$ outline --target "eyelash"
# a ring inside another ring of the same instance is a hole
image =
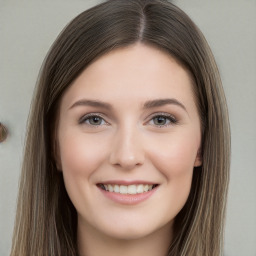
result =
[[[150,118],[149,122],[154,120],[155,118],[159,118],[159,117],[163,118],[167,120],[169,120],[169,123],[168,124],[160,125],[155,125],[160,128],[162,127],[166,127],[177,124],[178,122],[178,121],[173,115],[166,113],[156,113],[154,114],[150,117]],[[151,124],[154,125],[156,124]]]
[[[95,127],[96,128],[102,125],[102,121],[104,121],[106,123],[103,125],[109,125],[109,123],[105,121],[104,117],[97,113],[91,113],[84,116],[79,120],[79,124],[84,124]],[[158,128],[167,127],[171,125],[177,124],[178,122],[176,118],[172,115],[165,113],[156,113],[151,116],[149,121],[147,122],[153,121],[154,123],[154,119],[157,118],[163,118],[170,122],[167,124],[160,125],[150,124],[153,126],[157,126]],[[99,118],[101,121],[101,123],[100,124],[96,124],[86,123],[88,120],[90,123],[90,118]]]
[[[99,118],[107,124],[105,125],[109,125],[101,115],[97,113],[91,113],[89,114],[88,114],[84,116],[79,120],[79,124],[84,124],[88,125],[93,126],[96,128],[100,126],[102,124],[98,125],[95,125],[88,123],[85,122],[90,120],[90,118]]]

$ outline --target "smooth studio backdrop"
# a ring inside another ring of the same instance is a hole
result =
[[[173,2],[186,11],[204,33],[214,53],[219,66],[229,107],[232,136],[232,159],[225,242],[225,256],[256,256],[256,0],[178,0]],[[9,131],[9,136],[6,141],[0,144],[0,255],[5,256],[9,255],[11,244],[12,231],[14,223],[15,210],[25,133],[26,122],[29,111],[33,90],[41,64],[48,50],[58,34],[69,21],[82,11],[100,2],[99,0],[0,0],[0,121],[6,125]]]

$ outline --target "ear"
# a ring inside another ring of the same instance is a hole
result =
[[[53,163],[58,171],[62,171],[61,159],[60,154],[60,150],[58,138],[58,134],[59,116],[59,108],[57,108],[57,110],[54,115],[53,122],[52,121],[50,126],[51,132],[51,149],[52,149],[51,153],[51,157],[53,161]]]
[[[201,147],[200,147],[197,152],[196,159],[195,157],[194,167],[200,167],[202,164],[202,156]]]
[[[60,150],[57,134],[57,129],[53,129],[52,136],[52,150],[51,155],[53,162],[56,167],[58,171],[62,171],[61,159],[60,154]]]
[[[59,144],[57,140],[55,139],[54,138],[53,145],[53,154],[52,152],[53,159],[55,163],[56,167],[58,171],[62,171],[62,168],[60,155]]]

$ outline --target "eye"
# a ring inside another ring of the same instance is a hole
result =
[[[95,126],[107,125],[108,123],[99,115],[94,114],[91,114],[83,116],[79,122],[80,124],[84,124],[88,125]]]
[[[149,122],[150,125],[158,126],[159,127],[163,127],[168,126],[172,124],[176,124],[177,122],[176,118],[171,115],[167,114],[157,114],[159,115],[155,115]]]

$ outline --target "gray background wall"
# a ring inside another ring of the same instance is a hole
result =
[[[222,77],[229,107],[232,132],[232,163],[226,228],[225,251],[225,256],[256,256],[256,0],[181,0],[174,2],[190,15],[204,33],[216,57]],[[10,134],[7,140],[0,144],[0,256],[9,255],[15,211],[16,199],[21,162],[26,122],[34,85],[42,62],[50,46],[62,28],[76,15],[99,2],[99,0],[46,0],[42,1],[30,0],[0,0],[0,121],[8,127]]]

